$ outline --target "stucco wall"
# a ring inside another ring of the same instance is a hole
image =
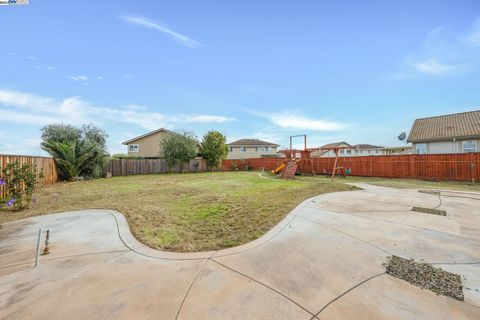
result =
[[[241,147],[233,146],[229,148],[229,152],[227,158],[228,159],[242,159],[257,158],[261,158],[263,154],[264,155],[269,155],[273,156],[277,154],[277,148],[276,146],[272,146],[270,151],[262,151],[261,148],[263,147],[246,147],[246,151],[244,152],[241,151]],[[230,148],[232,148],[232,151],[230,151]]]
[[[127,144],[127,151],[129,156],[140,157],[158,157],[160,153],[160,141],[165,138],[173,134],[167,132],[161,131],[156,133],[137,140],[130,143],[131,144],[139,144],[139,152],[132,152],[128,151],[129,147]]]
[[[460,153],[464,153],[463,146],[463,141],[443,141],[439,142],[435,142],[425,143],[426,149],[427,154],[439,154]],[[475,140],[477,143],[477,152],[480,152],[480,138],[479,140]],[[417,148],[417,144],[413,144],[413,153],[416,153]]]

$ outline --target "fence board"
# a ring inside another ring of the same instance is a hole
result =
[[[20,156],[16,155],[0,155],[0,171],[5,168],[7,164],[15,162],[17,160],[22,164],[30,164],[36,167],[36,172],[39,182],[40,186],[42,186],[54,183],[58,181],[58,178],[55,163],[53,158],[49,157]],[[0,198],[6,197],[6,191],[4,186],[0,186]]]
[[[350,168],[352,176],[384,177],[385,178],[405,178],[435,180],[479,181],[480,177],[480,153],[472,153],[468,154],[446,154],[424,155],[396,155],[374,156],[340,157],[346,168]],[[286,160],[283,158],[263,158],[259,159],[224,160],[222,166],[223,170],[244,170],[248,169],[259,170],[263,168],[267,170],[273,170]],[[324,174],[331,173],[334,162],[334,157],[312,158],[309,164],[305,161],[300,164],[300,170],[308,171],[311,166],[316,173]]]
[[[181,172],[184,170],[191,172],[205,172],[207,168],[205,159],[194,159],[182,165],[176,165],[169,168],[165,160],[161,159],[111,159],[109,161],[104,169],[104,173],[109,172],[114,176],[119,176],[143,174],[154,174],[170,172]]]

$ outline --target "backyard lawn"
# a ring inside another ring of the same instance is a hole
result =
[[[79,182],[61,183],[46,187],[34,194],[35,202],[30,209],[22,212],[0,212],[0,223],[48,213],[96,208],[117,210],[126,216],[132,232],[138,240],[153,248],[179,252],[212,250],[236,246],[253,240],[261,236],[275,225],[297,205],[307,198],[328,192],[352,190],[356,188],[345,184],[341,180],[332,184],[327,177],[297,177],[293,180],[276,179],[271,176],[260,176],[255,172],[220,172],[216,173],[142,175],[117,177]]]

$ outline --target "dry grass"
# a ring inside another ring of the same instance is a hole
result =
[[[352,190],[356,188],[339,182],[331,183],[328,178],[318,177],[314,178],[298,177],[293,180],[276,179],[271,177],[260,177],[254,172],[221,172],[215,173],[152,175],[143,175],[120,177],[79,182],[61,183],[45,188],[34,195],[36,202],[29,210],[22,212],[0,212],[0,223],[48,213],[94,208],[117,210],[126,216],[133,234],[142,242],[154,248],[172,251],[195,251],[212,250],[236,246],[258,238],[274,226],[297,205],[307,198],[328,192]]]

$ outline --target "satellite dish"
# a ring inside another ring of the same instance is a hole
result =
[[[406,132],[403,132],[399,134],[397,138],[401,141],[405,141],[406,137]]]

